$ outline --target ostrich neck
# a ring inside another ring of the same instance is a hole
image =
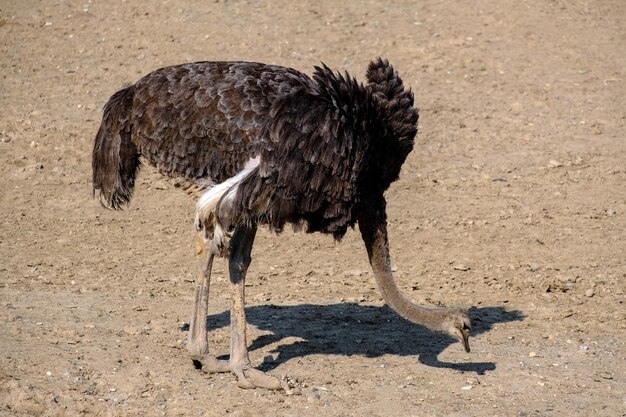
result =
[[[401,316],[414,323],[422,325],[432,330],[442,331],[442,323],[449,313],[449,309],[442,307],[429,307],[416,304],[412,302],[401,293],[395,281],[392,273],[387,234],[385,213],[384,208],[380,210],[369,210],[359,215],[359,226],[368,254],[378,288],[386,303]]]

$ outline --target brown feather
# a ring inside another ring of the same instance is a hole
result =
[[[404,90],[402,81],[387,61],[380,59],[371,63],[367,73],[368,83],[365,87],[347,74],[334,73],[325,66],[316,68],[312,77],[285,67],[245,62],[201,62],[163,68],[149,74],[130,87],[115,94],[107,104],[94,149],[94,189],[100,190],[107,205],[116,208],[127,202],[130,197],[140,155],[167,176],[175,179],[194,195],[211,184],[222,182],[240,172],[248,160],[260,156],[260,164],[238,186],[234,201],[230,203],[225,226],[233,228],[238,222],[250,221],[267,223],[274,231],[281,231],[287,223],[305,225],[306,231],[332,233],[339,240],[355,222],[354,209],[375,196],[380,196],[398,176],[402,164],[412,148],[418,120],[411,91]]]

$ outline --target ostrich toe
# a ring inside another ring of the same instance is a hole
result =
[[[200,356],[195,356],[192,358],[194,365],[205,373],[221,373],[230,372],[232,368],[229,361],[217,359],[215,356],[207,354]]]
[[[234,366],[232,370],[238,379],[237,384],[239,388],[248,389],[260,388],[272,390],[284,390],[287,394],[291,393],[290,387],[288,386],[287,382],[269,374],[267,374],[255,368],[243,366]]]

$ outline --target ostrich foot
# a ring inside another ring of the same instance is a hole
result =
[[[232,368],[229,361],[217,359],[215,356],[207,354],[203,355],[192,355],[192,359],[196,368],[200,369],[205,373],[221,373],[230,372]]]
[[[229,360],[220,360],[212,355],[206,354],[204,355],[192,355],[192,359],[196,367],[206,374],[232,372],[237,376],[237,386],[243,389],[251,389],[260,388],[272,390],[284,390],[287,394],[291,394],[292,392],[287,382],[276,377],[265,373],[257,369],[253,368],[250,364],[244,365],[233,365]]]
[[[233,365],[232,372],[238,377],[237,385],[243,389],[248,389],[261,388],[273,390],[284,390],[288,395],[292,392],[286,381],[280,379],[274,376],[265,373],[248,365],[240,366],[242,365]]]

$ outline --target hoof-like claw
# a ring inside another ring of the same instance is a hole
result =
[[[265,373],[259,370],[249,367],[246,368],[232,369],[238,379],[237,384],[240,388],[247,389],[260,388],[274,390],[284,390],[288,395],[292,392],[286,381]]]
[[[208,355],[196,356],[192,357],[193,362],[195,367],[201,370],[205,373],[221,373],[230,372],[232,368],[229,361],[223,360],[218,360],[215,356],[206,354]]]

